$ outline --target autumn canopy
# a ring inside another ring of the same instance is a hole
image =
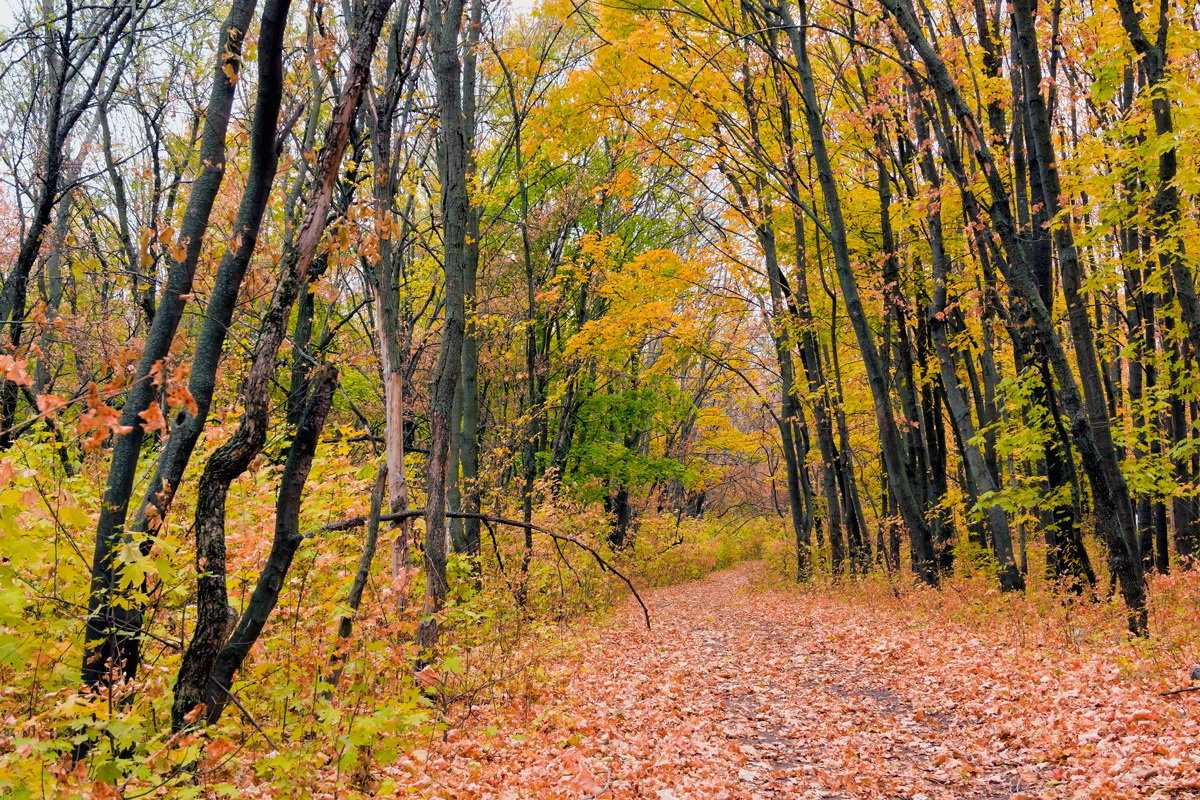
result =
[[[1137,797],[1194,790],[1182,735],[1188,672],[1197,657],[1200,529],[1200,17],[1190,2],[1115,0],[549,0],[511,5],[493,0],[109,0],[16,0],[0,20],[0,796],[125,797],[311,796],[546,797]],[[861,676],[876,657],[886,681]],[[988,666],[993,649],[1019,670]]]

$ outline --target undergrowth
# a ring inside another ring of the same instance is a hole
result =
[[[563,631],[611,609],[627,595],[624,585],[592,555],[570,543],[535,535],[527,572],[521,570],[526,544],[521,531],[485,526],[480,560],[455,557],[450,566],[453,590],[442,620],[445,635],[429,666],[414,675],[421,581],[392,573],[386,527],[351,638],[339,643],[336,634],[362,541],[362,530],[319,532],[321,525],[361,513],[375,467],[355,465],[347,449],[331,448],[319,457],[304,508],[303,530],[309,531],[266,629],[233,686],[234,699],[219,723],[201,732],[169,733],[173,679],[193,626],[195,569],[187,511],[195,499],[181,493],[173,521],[160,532],[148,557],[131,548],[122,554],[127,576],[147,579],[144,663],[135,683],[118,685],[110,695],[88,695],[79,687],[81,636],[99,486],[84,475],[56,478],[53,446],[29,443],[0,464],[0,725],[0,797],[303,797],[379,791],[376,768],[441,738],[458,736],[480,722],[482,709],[500,706],[532,726],[543,682],[542,666],[575,639]],[[742,560],[759,558],[776,527],[761,520],[722,521],[645,515],[628,548],[614,552],[607,543],[608,520],[599,506],[557,500],[537,510],[537,523],[590,546],[641,589],[693,580]],[[279,467],[264,462],[235,485],[228,505],[229,599],[237,610],[247,601],[269,546],[273,520],[259,511],[270,507]],[[82,741],[93,743],[86,759],[74,763],[70,752]],[[336,665],[342,669],[336,685],[329,679]]]
[[[759,517],[726,519],[678,518],[668,514],[642,520],[630,551],[621,554],[620,563],[626,565],[637,586],[649,588],[668,586],[700,579],[709,574],[745,561],[760,560],[780,534],[778,522]]]
[[[375,471],[336,449],[321,455],[304,509],[304,529],[309,532],[266,631],[234,685],[234,701],[218,725],[172,737],[169,728],[172,683],[193,624],[194,557],[186,517],[161,530],[148,557],[131,548],[124,556],[128,573],[148,579],[145,661],[136,683],[117,686],[111,696],[88,695],[79,688],[80,633],[86,604],[90,540],[98,505],[97,484],[83,476],[55,478],[53,447],[33,444],[0,463],[0,751],[0,797],[340,797],[402,791],[381,768],[394,760],[491,725],[501,709],[507,724],[537,728],[546,690],[545,665],[570,661],[590,621],[627,600],[626,587],[595,555],[571,542],[535,534],[529,552],[522,532],[485,525],[480,559],[452,558],[450,601],[442,616],[444,639],[427,667],[414,674],[418,654],[413,643],[422,588],[412,569],[393,575],[388,552],[393,534],[387,530],[351,638],[339,643],[336,634],[362,540],[362,530],[317,533],[323,524],[360,513]],[[1030,544],[1028,591],[1002,594],[987,560],[959,551],[959,571],[933,591],[876,565],[862,576],[831,578],[825,554],[814,553],[819,573],[809,585],[796,587],[794,546],[782,522],[759,517],[642,515],[627,547],[614,550],[608,543],[609,521],[600,506],[556,498],[536,510],[538,524],[589,547],[641,591],[693,581],[742,562],[756,561],[759,589],[780,590],[873,610],[916,632],[973,631],[999,649],[1062,660],[1101,659],[1124,679],[1164,691],[1184,685],[1200,644],[1200,571],[1182,571],[1151,579],[1151,636],[1128,640],[1119,603],[1103,592],[1089,599],[1064,596],[1040,576],[1045,554]],[[272,521],[257,511],[269,506],[278,468],[265,463],[235,486],[228,529],[230,599],[239,608],[247,600],[268,547]],[[70,751],[83,740],[93,744],[87,759],[74,763]],[[176,508],[189,509],[193,498],[183,495]]]

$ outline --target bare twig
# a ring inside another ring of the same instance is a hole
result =
[[[222,685],[214,679],[210,677],[210,684],[221,690],[228,698],[239,710],[248,721],[276,752],[280,750],[276,744],[255,719],[236,696],[227,688]]]
[[[527,530],[544,534],[555,540],[571,543],[591,554],[601,569],[617,576],[628,588],[641,608],[647,629],[651,629],[651,622],[648,608],[628,577],[618,570],[610,563],[593,547],[573,537],[557,533],[536,524],[478,513],[462,512],[447,512],[447,517],[461,519],[473,519]],[[321,526],[308,534],[349,530],[364,524],[368,521],[367,515],[360,515]],[[423,517],[425,510],[410,510],[379,516],[381,523]]]
[[[499,546],[494,525],[490,522],[485,521],[494,550],[496,555],[497,563],[501,573],[504,574],[507,581],[507,572]]]
[[[612,780],[612,773],[611,769],[606,768],[606,776],[604,785],[596,793],[587,795],[583,800],[596,800],[608,791],[611,786]]]

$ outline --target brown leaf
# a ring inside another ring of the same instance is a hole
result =
[[[149,433],[160,430],[166,430],[167,425],[161,409],[158,403],[153,403],[137,415],[143,420],[142,426],[145,432]]]

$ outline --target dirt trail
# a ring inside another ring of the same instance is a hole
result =
[[[484,742],[464,731],[463,738],[434,748],[412,767],[410,787],[422,796],[465,798],[648,798],[652,800],[909,798],[913,800],[1000,800],[1041,797],[1150,797],[1153,783],[1160,797],[1193,797],[1193,787],[1153,768],[1137,774],[1139,751],[1174,754],[1156,732],[1117,742],[1128,757],[1119,771],[1092,767],[1083,756],[1100,752],[1081,731],[1079,755],[1061,742],[1077,736],[1069,722],[1049,715],[1070,711],[1055,699],[1039,707],[1037,693],[1054,694],[1044,680],[1035,690],[1029,717],[997,711],[1013,706],[1034,678],[991,645],[961,635],[911,631],[881,612],[752,588],[757,565],[744,565],[699,582],[647,593],[655,628],[646,632],[632,606],[609,626],[591,632],[547,679],[548,686],[519,731],[501,722]],[[1185,744],[1195,719],[1165,720]],[[1185,774],[1196,765],[1175,763],[1176,773]],[[1049,733],[1038,733],[1038,714],[1045,718]]]
[[[627,651],[621,656],[637,663],[658,662],[664,682],[656,687],[653,672],[632,686],[626,698],[634,708],[658,701],[668,707],[675,698],[685,702],[680,709],[699,722],[697,731],[715,747],[724,772],[737,778],[730,795],[757,798],[791,797],[829,800],[858,797],[1009,798],[1020,782],[1011,768],[956,752],[969,721],[950,716],[918,712],[905,689],[922,690],[921,684],[897,686],[864,672],[842,666],[850,661],[838,649],[855,646],[850,640],[834,644],[818,641],[792,599],[752,590],[753,565],[745,565],[702,581],[653,593],[650,601],[656,624],[651,632],[621,629],[604,642]],[[669,789],[667,796],[702,796],[684,780]]]

